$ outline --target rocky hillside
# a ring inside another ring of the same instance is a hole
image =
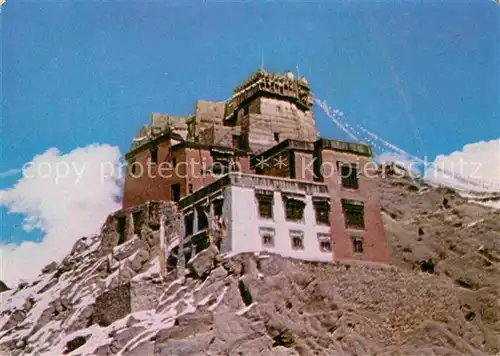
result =
[[[292,260],[269,254],[218,255],[215,248],[206,249],[191,259],[187,275],[176,279],[173,272],[166,283],[160,282],[158,256],[158,234],[152,222],[130,241],[114,248],[116,236],[105,226],[101,235],[79,239],[69,256],[59,264],[54,263],[46,267],[38,279],[1,293],[0,336],[0,354],[27,355],[354,355],[490,355],[500,352],[500,213],[448,189],[438,189],[407,178],[398,178],[390,175],[380,180],[384,219],[391,248],[392,266],[357,262],[329,264]]]

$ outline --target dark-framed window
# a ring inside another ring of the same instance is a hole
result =
[[[204,229],[208,227],[208,219],[207,215],[205,211],[205,207],[203,206],[196,208],[197,212],[198,226],[198,230],[200,230]]]
[[[325,252],[331,252],[332,250],[332,246],[331,235],[327,233],[318,233],[317,236],[319,244],[320,250],[320,251]]]
[[[359,187],[358,172],[357,165],[353,164],[345,163],[341,162],[337,162],[338,171],[340,178],[341,185],[345,188],[354,189],[358,189]]]
[[[280,140],[280,134],[276,132],[274,134],[274,140],[275,142],[279,142]]]
[[[365,225],[364,216],[364,206],[363,202],[354,201],[342,199],[342,206],[345,219],[345,224],[346,228],[364,229]]]
[[[212,163],[210,170],[213,175],[223,175],[229,173],[229,161],[223,160],[216,160],[216,161]]]
[[[271,192],[258,192],[257,191],[256,196],[258,203],[258,208],[260,218],[273,219],[273,193]]]
[[[274,245],[274,241],[273,236],[269,234],[264,234],[262,238],[263,240],[263,245],[267,247],[273,247]]]
[[[354,236],[352,237],[351,237],[353,245],[353,249],[355,253],[363,253],[364,251],[364,242],[362,237]]]
[[[158,161],[158,148],[155,146],[151,148],[151,162],[156,164]]]
[[[313,201],[315,210],[316,224],[320,224],[329,225],[330,223],[330,205],[328,201],[326,200]]]
[[[185,236],[189,236],[189,235],[193,234],[194,230],[194,213],[191,212],[191,213],[186,214],[184,217],[185,232]]]
[[[262,245],[265,247],[274,247],[274,243],[275,229],[270,227],[260,227],[259,232],[262,239]]]
[[[178,202],[180,200],[181,196],[181,185],[178,183],[171,185],[171,198],[174,202]]]
[[[304,217],[304,213],[305,203],[301,200],[290,198],[285,198],[285,209],[286,219],[292,221],[302,221]]]
[[[290,234],[292,249],[298,250],[302,250],[304,249],[304,245],[303,241],[304,235],[302,231],[294,230],[290,230]]]
[[[238,135],[232,135],[232,147],[235,148],[240,148],[240,136]]]
[[[332,251],[331,242],[332,241],[328,241],[324,240],[322,241],[320,241],[320,250],[323,252],[330,252]]]
[[[224,200],[222,199],[216,199],[213,201],[214,215],[217,216],[222,216],[223,212],[223,206]]]

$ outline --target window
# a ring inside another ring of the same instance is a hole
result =
[[[158,151],[157,147],[153,147],[152,149],[151,147],[151,163],[152,163],[156,164],[158,161]]]
[[[274,134],[274,138],[275,142],[279,142],[280,141],[280,137],[279,133],[275,132]]]
[[[331,242],[329,241],[320,241],[320,250],[323,252],[330,252],[332,251],[331,246]]]
[[[343,199],[342,202],[343,211],[345,219],[345,224],[346,228],[353,228],[364,229],[365,225],[364,220],[364,207],[363,202],[352,201]]]
[[[180,200],[181,196],[181,187],[179,183],[177,183],[171,185],[171,199],[176,202],[177,202]]]
[[[303,220],[304,214],[305,203],[303,201],[291,198],[285,198],[285,205],[286,219],[288,220],[295,221],[299,221]]]
[[[255,195],[258,201],[259,216],[262,218],[272,219],[273,217],[273,192],[259,192]]]
[[[323,252],[330,252],[332,251],[332,247],[331,238],[330,234],[324,233],[318,233],[317,236],[319,243],[320,250]]]
[[[217,199],[213,201],[214,215],[217,216],[222,216],[223,210],[223,204],[224,200],[222,199]]]
[[[236,135],[232,135],[232,147],[235,148],[240,148],[240,136]]]
[[[195,210],[197,210],[198,226],[198,230],[200,230],[204,229],[208,227],[208,219],[207,215],[205,211],[205,207],[203,206],[201,207],[199,207]]]
[[[352,237],[353,247],[355,253],[363,253],[364,249],[363,244],[363,238],[361,237]]]
[[[172,161],[172,165],[174,169],[177,165],[177,161],[176,158],[173,158]]]
[[[298,250],[302,250],[304,249],[303,240],[303,233],[302,231],[294,230],[290,230],[290,233],[292,248]]]
[[[194,214],[192,213],[190,213],[184,216],[185,233],[185,236],[189,236],[189,235],[193,234],[194,230]]]
[[[229,162],[227,161],[223,161],[217,160],[219,161],[215,161],[211,166],[210,170],[213,175],[221,175],[225,174],[229,172]]]
[[[189,194],[193,193],[193,185],[194,184],[190,183],[189,182],[188,187]]]
[[[118,217],[117,224],[117,229],[119,234],[119,238],[118,245],[119,245],[125,242],[126,238],[125,232],[126,224],[126,218],[124,217]]]
[[[347,164],[338,162],[338,171],[340,175],[340,178],[342,186],[346,188],[354,189],[358,189],[359,185],[358,178],[358,171],[356,166],[351,164]]]
[[[265,247],[274,247],[274,243],[275,229],[273,228],[265,227],[261,227],[259,230],[260,234],[262,238],[262,245]]]
[[[266,246],[274,246],[273,239],[272,235],[267,234],[263,236],[263,245]]]
[[[329,225],[330,223],[329,219],[330,211],[330,206],[329,202],[325,200],[320,200],[322,201],[314,201],[315,214],[316,218],[316,224],[322,224]]]

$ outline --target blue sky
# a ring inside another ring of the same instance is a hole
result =
[[[192,113],[196,99],[222,100],[230,96],[232,88],[260,66],[263,57],[266,69],[281,72],[298,67],[312,85],[315,95],[344,112],[348,122],[362,125],[409,152],[433,159],[437,154],[448,154],[470,143],[498,138],[500,131],[499,89],[498,85],[500,56],[499,26],[500,7],[490,0],[458,1],[427,1],[419,4],[405,3],[343,1],[339,2],[311,1],[281,3],[271,2],[167,2],[21,1],[7,0],[1,11],[2,72],[0,172],[19,167],[53,146],[65,153],[92,143],[106,143],[119,147],[122,154],[128,150],[132,137],[142,124],[149,122],[151,111],[180,115]],[[22,216],[7,214],[4,208],[1,212],[0,236],[5,241],[40,240],[39,232],[26,233],[21,230]],[[317,125],[323,136],[347,139],[324,114],[316,110]],[[0,189],[10,188],[20,176],[0,178]]]

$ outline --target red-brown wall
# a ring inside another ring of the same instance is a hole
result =
[[[370,172],[373,172],[373,165],[367,157],[325,149],[321,153],[322,168],[324,166],[324,182],[328,184],[331,201],[331,210],[330,217],[333,247],[335,260],[359,259],[385,263],[389,263],[389,253],[387,241],[381,215],[376,178],[370,178]],[[364,211],[365,229],[361,230],[355,229],[346,229],[344,216],[341,202],[342,198],[364,202]],[[341,185],[337,167],[337,161],[348,163],[357,163],[359,168],[359,186],[356,190],[345,188]],[[354,252],[351,236],[358,236],[364,238],[364,252],[359,254]]]
[[[134,178],[131,174],[129,166],[127,170],[124,187],[123,208],[128,208],[132,206],[143,204],[149,200],[170,200],[170,185],[164,183],[165,179],[158,177],[158,168],[162,162],[168,161],[170,145],[170,141],[166,141],[158,144],[158,162],[155,166],[154,164],[148,165],[151,157],[151,149],[146,149],[139,152],[129,159],[129,162],[134,159],[137,164],[137,170]],[[150,175],[148,172],[148,167],[150,167]],[[163,173],[164,176],[169,173]],[[142,175],[141,168],[138,167],[142,167]]]
[[[173,184],[180,184],[181,198],[190,194],[189,189],[191,184],[193,192],[213,182],[220,177],[214,176],[208,172],[214,160],[209,150],[196,148],[189,148],[182,147],[171,151],[170,141],[158,144],[158,163],[151,166],[150,170],[151,174],[148,174],[146,169],[151,156],[151,150],[147,149],[139,152],[129,159],[129,161],[134,160],[145,168],[142,176],[136,171],[136,177],[132,177],[128,169],[125,181],[123,203],[123,208],[128,208],[133,206],[142,204],[150,200],[162,200],[167,201],[172,200],[171,192]],[[249,172],[249,158],[245,156],[239,156],[235,158],[239,163],[243,172]],[[173,159],[176,158],[176,167],[173,167]]]

